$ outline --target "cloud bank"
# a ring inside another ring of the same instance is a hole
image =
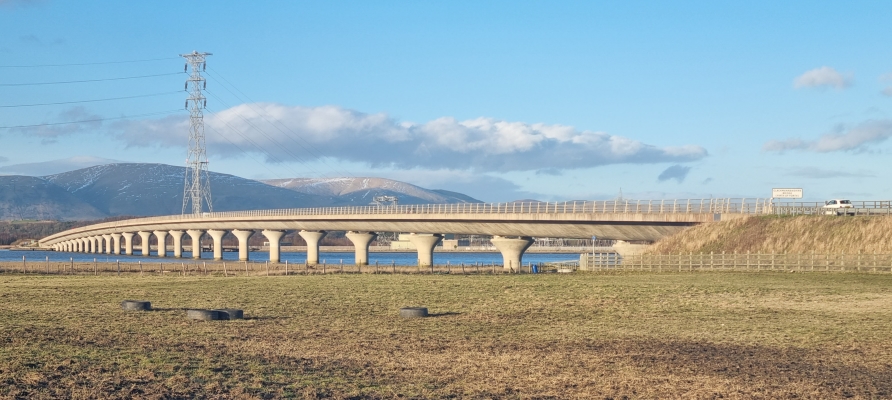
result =
[[[832,87],[838,89],[845,89],[851,85],[851,78],[843,75],[831,67],[824,66],[806,72],[794,79],[793,87],[798,89],[803,88],[811,88]]]
[[[444,117],[420,124],[397,121],[385,114],[367,114],[334,106],[312,107],[287,106],[273,103],[256,103],[236,106],[205,118],[207,143],[210,152],[226,156],[236,156],[248,152],[263,153],[271,163],[295,161],[307,162],[322,159],[335,159],[363,163],[372,167],[444,169],[498,172],[584,168],[618,163],[678,163],[702,159],[708,154],[704,148],[694,145],[660,147],[603,132],[581,131],[569,126],[504,121],[491,118],[479,118],[461,121],[451,117]],[[112,126],[113,133],[130,146],[144,147],[153,146],[184,147],[188,121],[185,116],[171,116],[160,119],[116,122]]]
[[[872,120],[846,130],[841,127],[835,132],[826,134],[815,140],[804,140],[796,138],[781,140],[772,140],[763,144],[763,150],[771,152],[782,152],[790,150],[801,150],[822,153],[841,151],[865,151],[869,145],[882,142],[892,136],[892,120]]]

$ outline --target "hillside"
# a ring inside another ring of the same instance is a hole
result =
[[[121,215],[141,216],[179,214],[182,210],[183,185],[185,168],[159,164],[126,163],[102,165],[44,177],[46,181],[60,186],[79,199],[90,204],[108,216]],[[331,198],[306,194],[269,186],[257,181],[224,174],[211,172],[209,176],[214,207],[214,211],[310,207],[330,204]]]
[[[816,215],[803,216],[757,216],[696,226],[665,238],[650,247],[646,252],[655,254],[682,253],[707,253],[712,252],[741,253],[842,254],[875,253],[888,254],[892,253],[892,216],[872,217],[843,217]]]
[[[131,163],[114,163],[89,167],[41,177],[23,176],[0,176],[0,220],[92,220],[123,215],[142,216],[178,214],[182,211],[182,202],[185,168],[161,164]],[[214,211],[226,211],[351,205],[355,206],[368,205],[374,196],[384,195],[398,196],[400,204],[451,203],[480,202],[463,194],[440,190],[429,190],[403,182],[379,178],[285,179],[263,182],[225,174],[211,172],[209,176],[214,207]]]
[[[341,203],[352,205],[368,205],[375,196],[397,196],[400,204],[432,204],[481,202],[463,194],[440,190],[429,190],[408,183],[382,178],[358,177],[360,178],[299,178],[264,180],[264,183],[302,193],[324,196],[330,196],[338,198]]]
[[[104,218],[106,214],[87,202],[70,193],[63,188],[40,178],[24,176],[0,176],[0,220],[42,220],[46,219],[69,220],[86,220]]]

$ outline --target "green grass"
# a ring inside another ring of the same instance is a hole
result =
[[[623,398],[712,398],[892,398],[892,275],[799,273],[632,273],[610,274],[461,276],[439,275],[331,275],[275,277],[186,277],[0,276],[0,398],[151,398],[168,397],[227,398]],[[244,308],[247,320],[202,322],[186,320],[184,308]],[[122,312],[118,303],[125,299],[150,299],[156,312]],[[400,319],[398,309],[404,306],[427,306],[434,317],[423,319]]]

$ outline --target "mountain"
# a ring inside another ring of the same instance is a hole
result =
[[[0,174],[6,175],[43,176],[95,166],[108,164],[121,163],[121,161],[89,156],[78,156],[64,159],[42,162],[17,164],[0,167]]]
[[[479,203],[480,201],[462,194],[443,190],[429,190],[408,183],[382,178],[360,177],[358,178],[300,178],[263,180],[262,182],[277,187],[289,189],[296,192],[321,196],[330,196],[336,198],[339,203],[347,205],[369,205],[375,196],[394,196],[398,197],[399,204],[426,204],[465,203]]]
[[[0,220],[24,220],[28,219],[41,220],[51,219],[64,220],[89,220],[103,218],[106,214],[87,202],[70,193],[63,188],[40,178],[24,176],[0,176]]]
[[[160,164],[130,163],[112,163],[39,177],[23,176],[0,176],[0,220],[38,219],[69,220],[92,220],[122,215],[135,216],[169,215],[181,213],[184,179],[186,168]],[[209,175],[214,211],[230,211],[352,205],[368,205],[376,195],[398,196],[400,204],[448,203],[480,202],[463,194],[440,190],[430,190],[406,183],[382,178],[288,179],[261,182],[231,175],[211,172]]]
[[[179,214],[182,210],[183,187],[186,168],[160,164],[127,163],[103,165],[42,177],[45,181],[59,186],[71,194],[88,203],[107,215],[127,215],[142,216]],[[214,211],[226,211],[309,207],[329,205],[333,200],[324,196],[300,193],[267,185],[260,182],[231,175],[211,172],[209,176]]]

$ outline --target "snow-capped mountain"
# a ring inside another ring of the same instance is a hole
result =
[[[434,204],[480,202],[480,201],[461,194],[447,191],[426,189],[407,183],[384,178],[364,177],[357,178],[298,178],[265,180],[261,181],[272,186],[290,189],[297,192],[322,196],[330,196],[339,198],[341,202],[352,205],[368,205],[375,196],[397,196],[400,204]]]
[[[18,176],[0,176],[0,220],[33,219],[86,220],[125,215],[136,216],[168,215],[181,213],[185,168],[160,164],[120,163],[95,166],[41,177]],[[397,196],[402,204],[479,202],[472,198],[458,193],[424,189],[407,183],[378,178],[290,179],[263,182],[225,174],[209,173],[214,211],[224,211],[293,208],[351,205],[368,205],[374,196],[384,195]]]

